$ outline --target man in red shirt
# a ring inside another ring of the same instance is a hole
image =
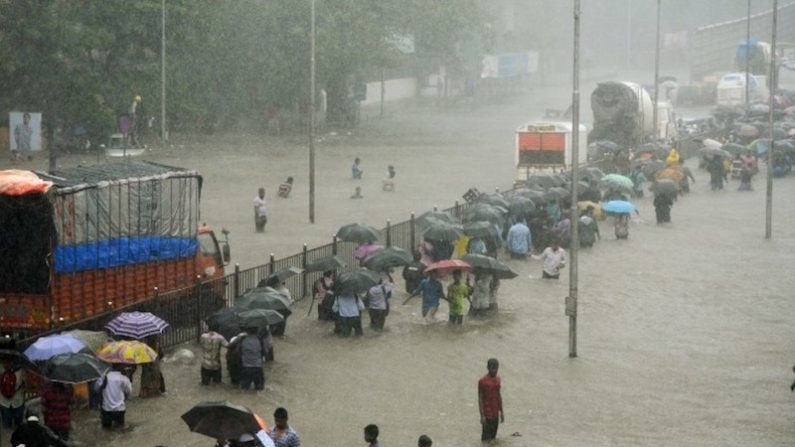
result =
[[[489,441],[496,438],[499,423],[504,422],[504,415],[500,387],[501,389],[501,379],[497,374],[499,367],[499,362],[496,358],[492,358],[487,361],[487,366],[488,374],[482,377],[478,383],[478,396],[482,430],[481,441]]]

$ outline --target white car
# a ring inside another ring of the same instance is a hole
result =
[[[722,106],[736,106],[745,104],[746,81],[746,77],[745,73],[730,73],[722,76],[717,87],[717,105]],[[767,86],[767,76],[751,75],[748,77],[749,85],[750,102],[766,101],[768,97],[769,93]]]

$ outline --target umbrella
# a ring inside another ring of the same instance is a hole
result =
[[[45,362],[40,370],[40,374],[51,381],[67,383],[82,383],[98,379],[104,376],[110,368],[109,364],[98,359],[94,355],[85,353],[76,353],[72,354],[63,354],[55,356]]]
[[[321,272],[326,271],[335,270],[346,267],[348,265],[337,256],[325,256],[317,259],[307,264],[306,271],[311,272]]]
[[[591,143],[588,145],[588,149],[599,149],[602,153],[611,152],[615,152],[622,148],[617,144],[611,141],[607,140],[600,140]]]
[[[473,222],[470,222],[464,225],[463,230],[466,235],[473,237],[487,237],[491,236],[494,225],[487,221],[477,221]]]
[[[32,361],[46,360],[57,355],[62,354],[76,353],[87,348],[83,342],[72,335],[64,333],[41,337],[24,351],[25,356]]]
[[[558,183],[550,174],[544,173],[530,175],[526,182],[528,186],[529,185],[537,185],[546,188],[554,186]]]
[[[529,198],[537,205],[544,203],[545,199],[544,198],[545,192],[533,189],[528,189],[524,188],[516,192],[516,196]]]
[[[267,428],[262,420],[249,409],[240,405],[233,404],[227,401],[205,401],[196,405],[181,416],[191,431],[217,439],[232,439],[236,440],[242,435],[247,433],[252,434]]]
[[[698,150],[699,155],[708,157],[719,156],[727,158],[731,158],[734,156],[729,152],[720,148],[708,147],[706,146]]]
[[[469,254],[464,256],[461,260],[469,264],[474,269],[480,269],[492,273],[499,279],[511,279],[519,276],[505,264],[498,260],[492,257],[476,254]]]
[[[356,294],[367,291],[367,290],[380,282],[380,274],[363,267],[362,267],[342,275],[341,276],[338,283],[343,294]]]
[[[357,223],[353,223],[344,226],[339,229],[336,235],[340,240],[348,242],[355,242],[360,243],[373,242],[378,240],[380,236],[380,231],[371,226]]]
[[[94,331],[75,329],[64,333],[72,335],[82,341],[91,352],[96,352],[100,347],[109,341],[111,341],[110,337],[103,331]]]
[[[289,278],[296,275],[301,274],[304,270],[300,268],[291,266],[289,267],[275,272],[259,282],[258,287],[274,286],[281,283],[285,281]]]
[[[371,254],[383,248],[384,247],[373,243],[366,242],[368,243],[363,243],[359,245],[354,249],[353,254],[354,258],[361,261],[362,260]]]
[[[557,200],[562,199],[569,196],[570,194],[568,190],[564,188],[558,187],[551,187],[545,194],[545,199],[549,201],[550,200]]]
[[[508,208],[509,204],[503,197],[497,194],[490,195],[483,195],[478,198],[478,202],[487,204],[498,207]]]
[[[758,127],[748,124],[742,124],[736,132],[736,135],[746,137],[757,137],[760,133]]]
[[[150,312],[134,312],[123,312],[104,326],[106,329],[118,336],[131,337],[129,338],[141,339],[162,333],[169,325],[168,323]]]
[[[632,190],[634,185],[633,181],[629,178],[625,176],[617,174],[608,174],[601,179],[603,185],[617,187]]]
[[[766,153],[770,144],[770,138],[762,138],[754,141],[747,146],[748,149],[753,151],[760,155]]]
[[[609,213],[626,214],[634,212],[637,208],[631,203],[626,201],[614,200],[602,205],[602,210]]]
[[[419,216],[416,220],[417,224],[422,226],[426,226],[439,221],[448,223],[452,224],[457,222],[457,219],[445,212],[437,211],[428,211]]]
[[[606,175],[600,168],[596,167],[586,167],[588,168],[584,168],[583,173],[584,174],[589,177],[596,179],[600,179]]]
[[[31,362],[27,357],[18,351],[9,349],[0,349],[0,361],[10,361],[13,368],[21,368],[33,370],[35,371],[37,369],[36,365]]]
[[[781,150],[790,151],[794,149],[795,149],[795,140],[777,140],[779,141],[774,141],[774,149]]]
[[[501,223],[503,218],[503,213],[497,208],[487,204],[475,204],[466,211],[465,217],[467,222],[478,221],[488,221],[494,223]]]
[[[105,344],[97,353],[97,358],[110,363],[119,364],[142,364],[154,362],[158,356],[157,352],[144,343],[134,340],[123,340],[121,341],[115,341]]]
[[[429,265],[424,271],[426,273],[434,271],[443,276],[457,270],[468,270],[472,267],[467,262],[460,260],[456,259],[454,260],[442,260]]]
[[[241,320],[241,327],[250,327],[263,328],[283,322],[286,318],[280,312],[269,309],[252,309],[243,311],[238,314]]]
[[[509,206],[509,210],[511,213],[516,215],[521,214],[531,213],[535,211],[536,207],[535,203],[529,198],[519,196],[511,199]]]
[[[789,136],[786,130],[779,126],[775,126],[777,127],[773,127],[773,138],[774,140],[785,139]],[[765,132],[767,137],[769,137],[769,132]]]
[[[242,332],[241,325],[240,327],[241,320],[237,312],[231,308],[225,308],[216,312],[206,319],[206,322],[209,329],[217,332],[224,336],[228,340]]]
[[[460,226],[438,222],[433,224],[432,224],[427,228],[423,234],[423,237],[435,241],[451,241],[459,239],[463,233]]]
[[[380,272],[387,271],[392,268],[401,266],[405,266],[411,263],[413,260],[413,256],[406,251],[398,247],[387,247],[371,254],[363,261],[362,265],[367,268],[373,271]]]
[[[668,179],[659,179],[653,183],[650,187],[651,191],[656,194],[671,194],[676,195],[678,192],[678,186],[676,182],[672,180]]]
[[[265,309],[276,310],[281,312],[289,309],[292,303],[286,296],[269,287],[258,287],[247,291],[235,299],[234,307],[240,310],[259,309]]]
[[[712,139],[704,139],[702,142],[703,146],[709,148],[719,149],[723,145],[720,142]]]

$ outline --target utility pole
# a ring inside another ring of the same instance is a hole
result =
[[[309,220],[311,224],[315,224],[315,126],[315,108],[316,84],[315,79],[316,75],[315,50],[315,0],[311,0],[311,15],[310,38],[310,99],[309,104],[310,112],[309,135]]]
[[[745,56],[745,105],[747,111],[750,107],[750,40],[751,18],[751,0],[747,0],[747,16],[746,31]]]
[[[769,240],[772,238],[772,205],[773,183],[773,162],[774,128],[775,90],[777,83],[776,42],[777,28],[778,0],[773,0],[773,13],[772,26],[771,49],[771,57],[770,72],[768,77],[769,81],[769,116],[768,129],[770,142],[767,151],[766,217],[765,238]]]
[[[166,17],[165,0],[161,0],[161,5],[161,139],[164,147],[167,140],[166,119]]]
[[[579,80],[579,62],[580,17],[581,13],[580,0],[574,0],[574,36],[573,69],[572,116],[571,174],[571,197],[570,218],[572,223],[569,274],[569,295],[566,299],[565,313],[569,316],[569,358],[577,358],[577,310],[578,288],[578,227],[579,219],[577,218],[578,210],[577,192],[579,176],[579,168],[578,164],[579,154],[579,137],[580,103]]]
[[[660,50],[660,28],[661,6],[661,0],[657,0],[656,23],[656,35],[655,58],[654,86],[653,107],[653,136],[656,140],[658,136],[658,110],[659,88],[659,72]]]

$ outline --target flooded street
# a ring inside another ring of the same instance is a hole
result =
[[[499,315],[487,320],[467,320],[460,330],[446,326],[447,306],[442,304],[436,325],[421,322],[419,298],[403,306],[403,281],[393,299],[386,332],[375,334],[365,326],[365,337],[340,340],[331,334],[331,325],[306,316],[309,300],[298,302],[284,339],[276,340],[276,362],[266,365],[266,391],[257,394],[230,389],[225,369],[223,386],[199,387],[199,364],[163,366],[169,395],[157,399],[131,399],[127,410],[128,432],[108,434],[99,430],[99,414],[80,411],[74,436],[83,445],[210,446],[212,439],[190,433],[178,417],[200,400],[228,400],[251,407],[270,423],[274,408],[284,405],[305,446],[363,446],[362,428],[371,422],[379,425],[384,446],[413,445],[420,434],[428,434],[438,446],[480,446],[476,386],[490,356],[500,359],[506,420],[499,430],[498,446],[644,445],[711,446],[790,446],[795,436],[795,397],[791,392],[795,308],[793,302],[795,250],[795,178],[775,180],[773,241],[764,241],[764,175],[756,177],[752,193],[737,193],[735,181],[723,192],[709,192],[708,175],[689,160],[697,180],[690,194],[673,205],[672,224],[656,226],[650,197],[638,201],[640,216],[631,223],[629,240],[616,241],[610,221],[601,222],[602,241],[580,255],[579,359],[569,359],[563,300],[568,292],[568,271],[560,281],[541,281],[541,262],[504,259],[520,276],[501,283]],[[328,243],[339,225],[359,221],[381,227],[387,219],[403,221],[412,209],[422,213],[436,204],[447,208],[472,185],[486,192],[513,183],[513,129],[567,96],[565,87],[520,96],[506,106],[456,107],[437,113],[432,106],[404,105],[383,120],[370,119],[359,136],[326,136],[318,147],[318,223],[307,224],[306,150],[302,139],[274,140],[243,136],[225,137],[222,143],[204,142],[152,153],[147,159],[196,169],[203,173],[202,218],[215,227],[230,228],[233,261],[245,268],[300,251],[303,242],[313,246]],[[260,184],[268,188],[270,218],[265,235],[254,233],[250,203]],[[398,173],[395,193],[381,192],[380,183],[387,165],[394,164]],[[289,174],[297,178],[291,199],[274,199],[275,188]],[[360,155],[366,178],[359,184],[350,179],[350,163]],[[365,200],[348,200],[355,186],[361,184]],[[75,164],[84,161],[75,155],[64,162]],[[434,115],[433,125],[423,117]]]

